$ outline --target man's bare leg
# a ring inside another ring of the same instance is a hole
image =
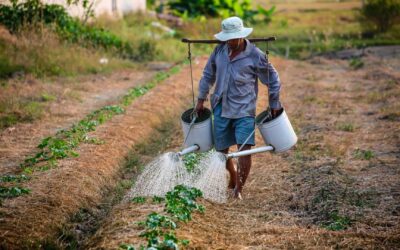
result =
[[[239,198],[239,194],[242,192],[243,186],[244,186],[250,171],[252,162],[251,159],[251,155],[247,155],[249,156],[245,156],[239,157],[238,163],[237,178],[236,182],[237,184],[235,190],[235,196]],[[245,145],[242,149],[241,151],[251,149],[251,145]],[[242,145],[237,145],[238,149]]]
[[[237,173],[234,167],[233,161],[232,159],[228,159],[226,162],[226,169],[228,170],[230,178],[228,186],[228,188],[233,189],[236,187]],[[227,154],[229,153],[229,148],[228,148],[224,150],[219,151],[222,153]]]

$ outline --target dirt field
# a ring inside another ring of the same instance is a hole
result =
[[[360,58],[365,64],[359,69],[350,68],[348,61],[335,59],[315,58],[309,61],[294,61],[277,58],[271,59],[280,74],[283,83],[281,99],[299,137],[299,143],[289,152],[276,155],[267,153],[254,156],[254,164],[241,201],[232,200],[226,204],[216,204],[203,200],[206,210],[205,215],[195,214],[192,222],[180,225],[178,236],[189,239],[189,248],[198,249],[305,249],[341,248],[394,249],[400,246],[400,177],[399,173],[400,153],[400,73],[400,62],[396,57],[367,56]],[[134,102],[124,115],[117,116],[93,133],[107,143],[100,145],[84,145],[79,148],[80,158],[62,160],[59,167],[43,173],[36,173],[27,186],[32,189],[32,194],[5,201],[0,208],[0,248],[17,249],[24,247],[43,247],[44,243],[57,242],[60,228],[68,226],[70,216],[75,214],[81,209],[96,209],[120,178],[121,163],[131,147],[146,140],[154,128],[162,125],[163,119],[176,118],[174,136],[168,150],[175,150],[180,144],[179,122],[177,118],[190,100],[189,70],[186,66],[182,71]],[[144,241],[137,236],[141,229],[135,223],[150,212],[160,210],[161,206],[121,202],[104,216],[99,229],[89,234],[78,248],[107,249],[117,249],[121,243],[139,244]],[[199,80],[206,58],[200,58],[195,66],[195,82]],[[267,104],[265,87],[260,91],[259,111]],[[262,145],[261,137],[257,136],[258,145]]]
[[[298,62],[274,58],[274,63],[280,73],[283,83],[282,99],[299,136],[299,142],[295,149],[280,155],[262,154],[254,156],[254,165],[242,201],[233,200],[226,204],[221,205],[203,201],[207,212],[203,215],[197,214],[192,222],[181,225],[178,235],[191,241],[189,249],[326,249],[337,248],[388,249],[398,248],[400,244],[400,231],[399,218],[400,214],[399,149],[399,102],[400,88],[399,61],[393,58],[382,58],[371,56],[362,59],[366,62],[362,69],[352,70],[347,61],[316,58],[308,62]],[[91,249],[116,249],[121,243],[145,244],[138,236],[141,230],[135,222],[142,220],[150,211],[160,211],[162,207],[155,205],[139,205],[132,203],[123,203],[116,207],[98,232],[87,243]],[[260,107],[266,102],[264,90],[259,101]],[[261,138],[257,137],[258,145],[262,144]],[[369,159],[367,152],[374,154]]]

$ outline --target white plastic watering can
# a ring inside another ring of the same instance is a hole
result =
[[[226,159],[234,158],[264,152],[270,151],[278,153],[286,151],[295,145],[298,139],[284,109],[280,113],[276,118],[272,119],[268,117],[269,111],[264,111],[256,117],[256,124],[262,136],[264,141],[267,146],[258,147],[248,150],[240,151],[227,154],[224,155]],[[185,138],[184,145],[186,148],[179,152],[178,155],[184,155],[196,151],[201,152],[205,152],[211,149],[213,145],[212,137],[211,114],[210,110],[206,108],[201,120],[196,122],[197,117],[192,117],[193,109],[189,109],[182,114],[181,119],[182,127]]]

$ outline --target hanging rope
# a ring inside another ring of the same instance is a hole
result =
[[[270,72],[269,57],[269,43],[267,40],[266,44],[267,48],[266,47],[265,57],[267,65],[267,79],[269,85],[270,83]],[[269,106],[268,104],[267,109],[268,111]]]
[[[270,70],[269,61],[269,43],[270,42],[266,41],[267,47],[265,54],[265,58],[267,63],[267,77],[268,85],[270,80],[269,75],[270,75],[269,68]],[[252,137],[256,130],[256,128],[255,127],[251,134],[247,137],[245,141],[240,147],[238,150],[239,151],[241,151],[251,137]],[[263,124],[265,120],[267,120],[269,118],[268,111],[269,107],[267,104],[267,115],[257,124],[255,125],[262,124]]]
[[[190,66],[191,83],[192,91],[192,96],[193,108],[195,108],[195,101],[194,92],[193,75],[192,68],[191,51],[191,43],[188,43],[188,58]]]

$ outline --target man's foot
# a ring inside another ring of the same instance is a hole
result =
[[[236,187],[233,191],[233,196],[235,199],[242,200],[242,196],[240,190],[239,192],[237,188]]]

